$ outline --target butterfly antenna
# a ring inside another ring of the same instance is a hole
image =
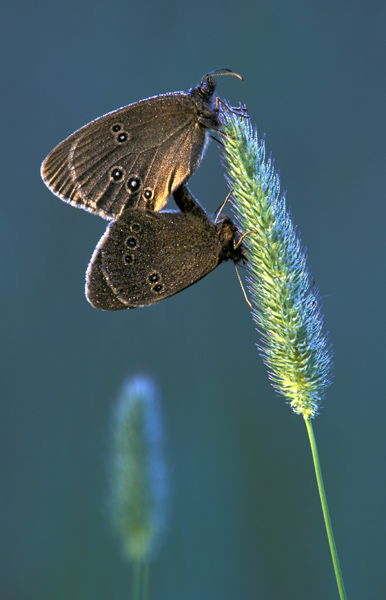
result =
[[[230,197],[233,192],[233,190],[231,189],[226,198],[220,206],[215,212],[216,216],[214,223],[216,224],[217,223],[220,216]],[[238,242],[236,247],[236,249],[239,244],[241,242]]]
[[[249,234],[254,232],[253,230],[249,230],[243,234],[240,238],[235,246],[235,249],[242,243],[245,237]]]
[[[219,68],[221,69],[216,69],[204,75],[201,81],[201,84],[208,78],[212,76],[220,76],[229,75],[237,77],[239,80],[244,81],[243,77],[238,74],[227,68]]]
[[[251,309],[254,307],[248,298],[246,293],[237,268],[236,264],[235,263],[235,268],[238,280],[240,285],[246,302]]]

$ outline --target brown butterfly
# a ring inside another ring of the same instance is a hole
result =
[[[41,167],[42,178],[51,191],[65,201],[108,219],[119,217],[125,209],[134,208],[158,211],[165,205],[169,197],[179,186],[187,181],[199,165],[210,133],[221,130],[219,99],[215,93],[216,87],[213,75],[228,74],[242,77],[226,69],[227,73],[207,73],[198,85],[187,92],[177,92],[152,97],[129,105],[102,116],[78,130],[62,142],[48,155]]]
[[[176,294],[198,281],[213,270],[223,261],[230,260],[236,263],[245,258],[243,245],[240,241],[238,229],[229,217],[223,216],[213,222],[189,191],[184,184],[174,193],[174,200],[181,211],[157,212],[147,210],[129,209],[124,211],[120,217],[111,223],[95,249],[86,274],[86,297],[95,308],[106,310],[121,310],[153,304]]]

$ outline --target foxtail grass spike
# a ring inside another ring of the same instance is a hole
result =
[[[322,333],[323,317],[321,312],[319,291],[312,280],[305,249],[301,245],[300,236],[286,208],[285,195],[280,193],[280,180],[271,157],[266,158],[264,139],[260,140],[247,117],[223,110],[223,128],[224,162],[228,184],[231,189],[236,220],[241,234],[248,232],[244,240],[247,251],[248,289],[253,307],[252,314],[262,339],[258,348],[268,368],[270,379],[276,391],[284,396],[295,412],[308,419],[317,415],[326,387],[331,383],[332,353],[327,334]]]
[[[126,556],[135,564],[148,562],[154,552],[161,532],[164,527],[167,489],[167,475],[163,452],[162,428],[157,398],[157,390],[152,380],[144,376],[137,376],[124,382],[113,417],[112,430],[112,462],[111,483],[112,509],[115,525],[122,539]]]

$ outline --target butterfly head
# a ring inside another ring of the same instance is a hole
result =
[[[234,264],[240,262],[241,260],[246,261],[246,252],[245,247],[241,241],[240,243],[240,237],[239,230],[233,222],[231,218],[227,216],[222,216],[218,221],[215,226],[218,234],[222,249],[219,258],[219,263],[228,260],[233,260]]]

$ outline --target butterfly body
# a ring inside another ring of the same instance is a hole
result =
[[[237,245],[238,237],[238,230],[229,217],[222,217],[216,224],[212,221],[183,185],[174,195],[177,203],[185,212],[155,212],[146,210],[126,209],[118,219],[110,224],[95,250],[86,274],[86,295],[92,306],[105,310],[118,310],[149,305],[174,295],[198,281],[217,267],[221,262],[231,259],[236,263],[244,258],[242,245]]]
[[[41,172],[46,185],[63,200],[110,220],[119,217],[127,207],[160,211],[172,193],[192,175],[200,163],[210,131],[218,131],[221,127],[215,81],[209,76],[205,76],[199,85],[187,91],[156,96],[131,104],[107,114],[86,125],[71,135],[54,149],[43,162]]]

